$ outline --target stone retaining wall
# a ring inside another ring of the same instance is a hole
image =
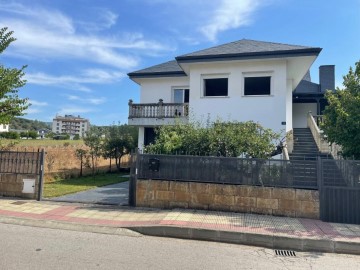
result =
[[[36,199],[38,188],[39,181],[39,177],[36,175],[28,174],[30,175],[20,174],[0,174],[0,196],[15,197],[25,198],[32,199]],[[35,179],[35,193],[23,193],[24,182],[23,180],[25,179]]]
[[[136,188],[136,206],[147,207],[168,208],[184,208],[252,213],[265,214],[282,216],[312,218],[319,219],[319,191],[287,188],[280,188],[234,185],[215,184],[156,180],[139,180],[138,178]]]

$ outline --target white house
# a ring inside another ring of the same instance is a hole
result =
[[[320,48],[241,39],[237,41],[179,56],[171,61],[127,74],[132,80],[141,86],[140,102],[136,104],[129,100],[129,125],[139,126],[139,135],[138,146],[141,148],[154,140],[154,126],[173,124],[176,121],[190,121],[203,118],[244,121],[252,120],[259,123],[265,127],[284,134],[296,127],[306,127],[306,115],[309,110],[319,115],[325,104],[323,96],[326,89],[334,89],[334,66],[320,66],[320,84],[311,83],[309,69],[322,49]]]
[[[9,124],[0,124],[0,132],[8,132],[9,130]]]

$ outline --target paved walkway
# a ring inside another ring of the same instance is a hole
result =
[[[75,202],[91,204],[98,204],[121,205],[128,205],[129,181],[124,182],[105,186],[96,188],[89,190],[67,195],[50,199],[55,201],[70,202]]]
[[[119,230],[126,228],[148,235],[184,238],[254,245],[280,249],[290,249],[306,251],[318,251],[360,254],[360,225],[340,224],[328,223],[317,220],[237,213],[231,213],[182,209],[166,210],[143,208],[117,207],[59,203],[44,201],[40,202],[0,198],[0,222],[35,226],[71,229],[85,231],[96,231],[104,233],[115,233]]]

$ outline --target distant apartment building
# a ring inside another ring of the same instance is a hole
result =
[[[9,130],[9,125],[7,124],[0,124],[0,132],[8,132]]]
[[[80,137],[84,137],[87,131],[89,131],[90,127],[90,123],[88,119],[82,118],[80,116],[66,115],[64,116],[57,116],[53,119],[52,126],[52,132],[56,134],[69,134],[72,139],[75,135],[79,135]]]

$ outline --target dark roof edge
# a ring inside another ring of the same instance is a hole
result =
[[[291,56],[304,56],[317,55],[321,52],[322,48],[305,48],[303,49],[286,50],[278,51],[272,51],[258,52],[244,53],[216,55],[211,55],[189,56],[179,56],[174,58],[179,62],[193,62],[197,60],[218,60],[220,61],[232,59],[241,59],[264,58],[276,57]]]
[[[305,93],[307,92],[301,92],[299,93],[293,92],[293,97],[294,97],[298,96],[299,98],[304,97],[324,97],[324,94],[326,93],[322,92],[317,92],[309,93],[311,92]]]
[[[183,71],[174,71],[170,72],[138,72],[140,73],[134,72],[126,74],[131,78],[143,78],[160,77],[168,77],[177,76],[175,77],[187,76],[185,72]]]

